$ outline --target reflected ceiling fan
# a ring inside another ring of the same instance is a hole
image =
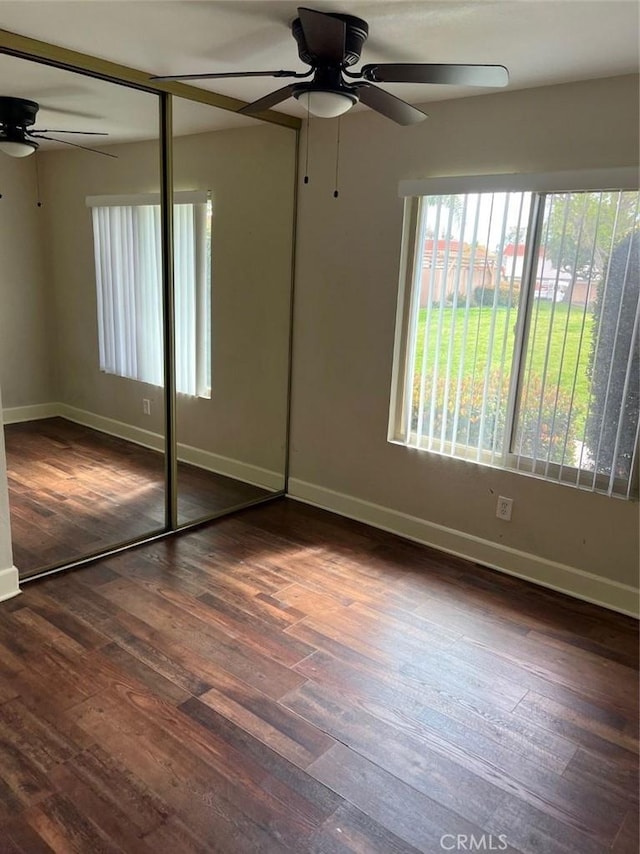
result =
[[[33,128],[39,108],[39,104],[33,101],[21,98],[1,96],[0,101],[0,151],[13,157],[19,158],[31,155],[39,148],[38,140],[46,140],[53,141],[94,153],[116,158],[116,155],[48,135],[52,134],[107,135],[106,133],[98,132],[44,129]]]
[[[291,83],[247,105],[237,112],[251,116],[273,107],[291,97],[296,98],[314,116],[330,118],[341,115],[360,102],[401,125],[409,125],[422,121],[427,115],[420,110],[373,84],[378,83],[419,83],[490,87],[502,87],[508,84],[508,71],[503,65],[474,65],[419,63],[377,63],[362,66],[359,72],[353,73],[346,69],[359,61],[362,48],[368,36],[368,24],[362,19],[346,14],[322,12],[298,7],[298,16],[290,26],[297,44],[300,59],[310,67],[309,71],[301,73],[281,70],[156,76],[151,79],[168,81],[217,79],[268,76],[279,78],[312,78],[300,83]]]

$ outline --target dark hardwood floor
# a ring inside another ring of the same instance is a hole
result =
[[[0,852],[12,852],[155,852],[363,852],[509,851],[530,854],[637,854],[638,822],[638,634],[636,622],[286,499],[237,514],[176,538],[150,544],[82,569],[27,584],[21,596],[0,605]]]
[[[4,426],[5,432],[14,562],[22,576],[51,565],[71,562],[90,554],[106,550],[120,543],[143,537],[163,528],[165,519],[164,456],[160,453],[61,418],[51,418]],[[182,524],[270,495],[267,490],[180,462],[178,469],[178,520]]]

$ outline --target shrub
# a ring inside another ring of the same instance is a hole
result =
[[[586,426],[587,443],[593,457],[598,453],[597,472],[629,477],[636,438],[640,392],[640,350],[637,333],[629,365],[629,357],[640,297],[640,230],[634,230],[613,248],[611,255],[606,286],[604,280],[599,283],[594,309],[594,330],[600,329],[600,335],[594,337],[587,370],[592,384],[592,398]],[[630,371],[626,398],[623,403],[625,379],[628,367]]]
[[[433,422],[430,431],[428,419],[422,426],[422,434],[438,440],[442,437],[444,424],[444,441],[490,451],[495,447],[497,453],[502,453],[505,440],[506,410],[509,387],[509,377],[494,369],[485,380],[485,374],[463,377],[458,393],[457,377],[451,379],[447,387],[446,377],[439,377],[435,386],[435,402]],[[571,409],[571,395],[551,384],[544,385],[538,375],[530,375],[523,403],[520,409],[513,452],[528,457],[571,465],[575,464],[576,438],[575,424],[580,414],[574,405]],[[414,378],[412,429],[417,430],[421,387],[420,378],[417,374]],[[427,377],[423,393],[426,411],[430,410],[434,388],[431,378]],[[458,418],[454,437],[454,417],[458,400]]]
[[[496,299],[495,288],[478,286],[473,291],[474,301],[477,306],[493,307],[494,305],[507,307],[517,304],[517,292],[512,290],[508,287],[502,286],[498,288],[498,294]]]

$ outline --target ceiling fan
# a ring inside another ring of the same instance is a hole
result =
[[[39,104],[30,100],[14,97],[0,96],[0,151],[13,157],[20,158],[33,154],[39,147],[37,140],[50,140],[105,156],[116,157],[116,155],[47,135],[53,134],[108,135],[100,132],[56,130],[33,128],[39,108]]]
[[[156,76],[151,79],[170,81],[268,76],[279,78],[310,79],[300,83],[291,83],[241,108],[238,112],[251,116],[273,107],[291,97],[297,98],[313,116],[330,118],[342,115],[359,101],[401,125],[409,125],[422,121],[427,115],[420,110],[373,83],[418,83],[502,87],[508,84],[508,71],[503,65],[474,65],[419,63],[380,63],[365,65],[356,73],[346,70],[358,61],[369,31],[368,24],[362,19],[346,14],[322,12],[298,7],[298,16],[291,24],[292,33],[297,43],[300,60],[310,66],[310,70],[302,73],[280,70]]]

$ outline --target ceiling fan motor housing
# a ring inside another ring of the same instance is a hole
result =
[[[0,99],[0,125],[13,128],[26,128],[32,126],[35,122],[39,106],[36,102],[20,98],[2,96]]]
[[[364,20],[347,14],[327,13],[327,17],[332,17],[343,21],[346,27],[344,59],[342,63],[343,67],[349,67],[359,61],[362,49],[369,32],[368,25]],[[291,25],[292,33],[297,43],[299,57],[305,63],[311,65],[316,64],[316,57],[308,50],[300,18],[296,18]]]

